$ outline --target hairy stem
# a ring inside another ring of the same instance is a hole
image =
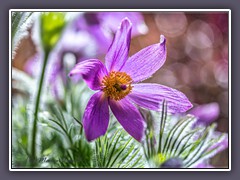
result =
[[[49,54],[48,50],[47,52],[45,52],[43,65],[42,67],[41,74],[38,86],[35,102],[34,107],[34,115],[32,131],[32,141],[30,145],[31,145],[30,152],[31,150],[31,157],[30,162],[32,167],[36,165],[36,137],[38,130],[37,128],[38,114],[40,102],[41,94],[44,80],[45,72],[46,67]]]

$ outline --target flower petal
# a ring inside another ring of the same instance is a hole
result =
[[[219,115],[220,111],[218,103],[213,102],[208,104],[200,105],[196,107],[191,110],[190,110],[189,114],[191,114],[198,118],[198,122],[197,120],[196,125],[199,124],[208,125],[214,121],[215,120],[216,120]]]
[[[140,141],[142,140],[144,132],[145,124],[145,123],[141,115],[135,106],[125,98],[123,100],[117,101],[109,100],[109,103],[112,111],[115,116],[119,122],[128,133],[137,140]]]
[[[202,162],[198,164],[193,167],[194,168],[215,168],[213,166],[206,162],[207,163],[204,162]]]
[[[98,49],[97,48],[97,52],[94,53],[102,53],[106,54],[106,53],[108,49],[111,44],[112,40],[112,36],[108,35],[108,33],[105,33],[104,28],[102,28],[102,23],[98,16],[98,13],[87,12],[89,13],[84,13],[83,15],[78,17],[75,22],[75,28],[80,32],[86,32],[87,36],[91,35],[91,40],[89,41],[96,41],[93,43],[89,43],[85,45],[89,45],[96,44]]]
[[[130,21],[126,18],[121,22],[121,24],[119,28],[116,33],[112,43],[105,58],[106,60],[105,64],[109,72],[115,70],[113,71],[118,71],[123,66],[126,61],[128,56],[130,43],[131,37],[131,32],[132,26]]]
[[[173,113],[177,113],[184,112],[191,108],[193,106],[192,105],[186,96],[182,93],[181,92],[166,86],[161,85],[157,84],[145,83],[141,83],[139,84],[134,84],[133,87],[132,92],[128,96],[132,102],[133,101],[136,104],[145,108],[153,110],[161,110],[161,105],[164,98],[167,102],[168,108],[168,112]]]
[[[127,17],[131,20],[132,24],[132,37],[135,36],[147,33],[148,29],[144,21],[144,19],[141,13],[137,12],[99,12],[97,15],[101,22],[101,25],[108,28],[109,29],[113,32],[114,32],[117,30],[116,28],[119,24],[123,18]]]
[[[68,52],[73,53],[78,57],[84,57],[86,60],[86,57],[92,57],[93,54],[95,54],[98,48],[98,46],[96,43],[96,42],[92,36],[92,32],[91,34],[87,31],[75,31],[74,28],[69,28],[65,30],[65,32],[62,37],[58,43],[58,48],[59,48],[61,53],[66,53]]]
[[[120,71],[125,72],[129,75],[130,75],[134,82],[137,82],[145,80],[158,70],[164,63],[166,59],[166,40],[165,38],[162,34],[160,38],[160,43],[149,46],[143,49],[137,53],[135,54],[127,60],[123,67]]]
[[[99,90],[101,87],[101,80],[107,73],[107,71],[104,65],[100,60],[94,59],[88,59],[90,60],[86,60],[79,63],[73,68],[69,74],[69,76],[72,76],[77,74],[82,76],[82,77],[91,89],[95,90]]]
[[[108,102],[107,98],[105,98],[103,93],[101,91],[96,93],[90,98],[90,99],[86,107],[83,117],[83,126],[87,140],[89,141],[93,140],[106,133],[109,121],[109,113]]]

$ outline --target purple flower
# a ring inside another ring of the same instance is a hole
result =
[[[163,35],[161,35],[159,43],[146,47],[131,57],[129,59],[128,57],[131,35],[132,24],[126,17],[121,23],[121,24],[115,35],[114,39],[105,57],[105,66],[99,59],[91,59],[78,63],[71,71],[69,76],[77,75],[81,75],[89,87],[93,90],[97,91],[90,99],[86,107],[83,117],[83,125],[86,137],[88,141],[94,140],[100,136],[105,134],[109,123],[109,107],[119,122],[127,132],[137,140],[141,141],[144,133],[145,123],[140,113],[133,103],[142,107],[153,110],[160,110],[163,99],[168,100],[168,111],[173,113],[186,111],[193,106],[192,105],[184,94],[174,89],[158,84],[143,83],[137,84],[137,83],[146,79],[158,70],[164,63],[166,59],[166,41]]]
[[[64,71],[63,62],[61,59],[61,54],[56,51],[52,51],[51,55],[50,53],[48,64],[46,70],[46,82],[51,85],[50,86],[51,91],[52,91],[56,98],[60,98],[60,94],[59,90],[60,88],[58,87],[60,83],[58,82],[62,81],[65,83],[67,79],[66,76],[66,72]],[[43,59],[43,55],[40,53],[36,53],[35,55],[28,60],[25,64],[24,68],[26,72],[30,75],[35,78],[40,75],[40,67],[42,67]]]
[[[136,36],[138,35],[145,34],[146,33],[148,29],[144,22],[144,19],[141,13],[135,12],[100,12],[96,13],[92,12],[88,12],[77,18],[74,24],[77,31],[85,31],[89,33],[95,41],[98,46],[97,45],[98,51],[97,49],[98,53],[106,53],[106,52],[108,48],[111,44],[113,38],[113,34],[117,31],[117,28],[119,24],[123,18],[127,17],[132,20],[131,21],[133,25],[133,29],[132,36]]]

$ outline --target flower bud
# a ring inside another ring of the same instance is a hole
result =
[[[40,19],[40,31],[41,41],[44,51],[51,51],[57,43],[61,36],[63,30],[66,24],[65,15],[65,13],[59,12],[45,12],[41,14]]]
[[[183,160],[181,158],[175,157],[176,158],[171,158],[165,161],[160,167],[161,168],[182,168],[183,166]]]

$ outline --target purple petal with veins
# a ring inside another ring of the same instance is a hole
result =
[[[83,125],[85,132],[86,137],[88,141],[91,141],[106,133],[109,122],[109,111],[108,102],[107,98],[105,98],[103,93],[101,92],[97,92],[91,97],[88,103],[83,116]]]
[[[147,47],[138,52],[129,58],[124,65],[120,70],[120,71],[125,72],[130,75],[133,80],[136,84],[136,82],[142,81],[148,78],[158,70],[164,63],[166,59],[166,55],[167,51],[166,48],[166,40],[165,38],[162,34],[160,38],[160,43],[155,44]]]

